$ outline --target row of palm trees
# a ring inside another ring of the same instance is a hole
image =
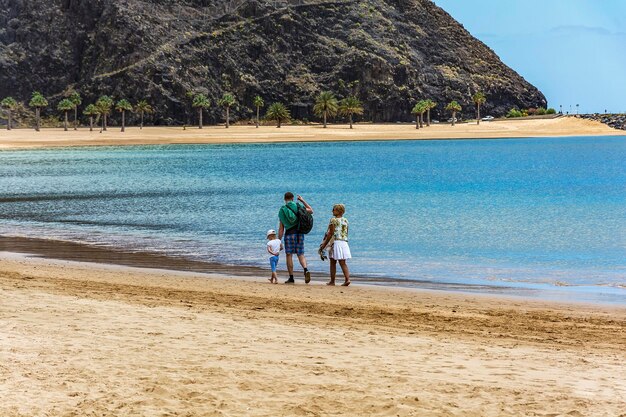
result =
[[[348,117],[351,130],[353,127],[353,116],[363,114],[364,110],[361,102],[358,98],[351,96],[339,101],[332,92],[324,91],[317,97],[314,109],[315,114],[323,118],[324,122],[324,128],[327,128],[327,118],[340,114]],[[268,108],[265,117],[266,120],[277,121],[277,127],[280,128],[283,122],[291,120],[291,116],[289,111],[285,105],[279,102],[274,102]],[[203,111],[211,106],[210,100],[203,94],[195,94],[192,100],[192,107],[197,108],[198,114],[199,128],[203,129]],[[230,108],[236,105],[236,98],[230,93],[226,93],[222,98],[218,100],[217,104],[225,109],[226,128],[230,127]],[[260,109],[266,106],[263,98],[257,95],[253,98],[252,103],[256,110],[256,117],[255,124],[258,129],[260,123]]]
[[[353,115],[362,115],[364,111],[362,104],[358,98],[351,96],[345,98],[339,101],[331,91],[324,91],[319,94],[314,105],[313,110],[316,115],[323,118],[323,127],[327,129],[327,118],[336,116],[338,113],[349,118],[350,129],[353,129]]]
[[[143,129],[144,121],[144,115],[155,112],[153,108],[146,100],[141,100],[133,106],[127,99],[121,99],[116,102],[110,97],[105,95],[100,97],[94,104],[89,104],[82,112],[90,118],[90,131],[93,131],[94,121],[94,117],[97,124],[98,118],[101,118],[101,131],[107,131],[107,125],[108,117],[113,109],[117,111],[121,114],[121,131],[125,133],[125,118],[126,112],[134,112],[140,114],[140,129]]]
[[[437,107],[437,103],[429,99],[425,100],[421,100],[412,108],[412,114],[416,115],[416,129],[424,128],[424,114],[427,114],[426,126],[430,126],[430,113],[433,108]],[[480,116],[480,109],[482,105],[486,103],[486,98],[485,94],[481,92],[477,92],[471,97],[476,106],[477,124],[480,124],[481,117]],[[453,127],[456,123],[456,113],[461,112],[463,108],[455,99],[446,105],[445,110],[452,114],[451,121]]]
[[[94,124],[101,120],[101,131],[106,131],[108,117],[114,109],[121,114],[121,131],[125,132],[125,118],[126,112],[134,112],[140,114],[140,130],[144,124],[144,115],[155,112],[153,108],[146,100],[141,100],[133,106],[127,99],[121,99],[116,102],[110,97],[104,94],[95,103],[87,105],[83,111],[84,115],[88,116],[90,121],[90,131],[93,131]],[[330,91],[323,91],[316,97],[313,112],[323,120],[323,128],[327,127],[328,119],[340,115],[348,117],[351,130],[353,127],[353,115],[363,115],[364,109],[360,100],[353,95],[340,100]],[[68,112],[74,111],[73,129],[77,131],[78,108],[82,103],[82,97],[78,92],[72,91],[58,103],[57,110],[64,113],[64,131],[68,130]],[[430,112],[438,105],[433,100],[421,100],[413,107],[412,112],[416,117],[416,130],[431,125]],[[282,123],[291,120],[291,115],[287,107],[279,102],[274,102],[268,108],[264,119],[277,122],[277,128],[281,127]],[[198,112],[198,128],[203,129],[203,112],[211,106],[211,102],[206,95],[199,93],[189,95],[192,99],[191,104]],[[34,92],[28,105],[35,109],[35,115],[36,119],[35,130],[40,131],[41,110],[49,105],[48,100],[39,92]],[[230,128],[230,109],[237,104],[235,96],[230,93],[226,93],[217,102],[218,106],[224,108],[225,114],[225,127]],[[11,97],[7,97],[0,102],[0,106],[6,110],[8,117],[7,129],[12,130],[12,113],[18,106],[17,101]],[[252,103],[256,110],[256,128],[260,126],[260,109],[266,106],[263,98],[257,95],[253,98]],[[476,105],[478,123],[480,123],[480,108],[486,101],[486,97],[482,92],[478,92],[471,97]],[[456,113],[463,109],[457,101],[452,101],[444,109],[452,113],[452,126],[456,124]],[[423,120],[426,113],[426,122]]]
[[[105,95],[100,97],[96,102],[85,107],[82,113],[90,118],[90,131],[93,131],[94,123],[94,117],[97,123],[99,117],[102,121],[101,131],[107,131],[107,119],[113,109],[121,113],[122,120],[121,131],[125,132],[125,116],[127,111],[133,111],[140,114],[141,118],[140,129],[143,128],[145,114],[152,113],[154,110],[150,104],[145,100],[141,100],[133,106],[127,99],[121,99],[116,102],[110,97]],[[60,101],[56,109],[64,113],[64,130],[68,132],[68,112],[74,111],[73,129],[77,131],[78,125],[78,108],[82,103],[82,98],[78,92],[73,91],[65,98]],[[40,132],[41,116],[41,110],[49,105],[48,101],[41,93],[37,91],[33,93],[29,102],[29,106],[35,109],[35,130]],[[0,101],[0,106],[6,110],[8,118],[7,130],[12,130],[12,113],[17,109],[18,105],[17,101],[12,97],[7,97]]]

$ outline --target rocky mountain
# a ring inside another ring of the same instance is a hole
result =
[[[0,98],[9,95],[26,102],[33,90],[39,90],[52,101],[47,114],[56,114],[56,104],[71,88],[80,91],[86,104],[103,94],[135,101],[146,98],[158,109],[153,121],[158,124],[191,123],[195,118],[187,93],[193,91],[206,93],[213,103],[226,91],[234,92],[239,103],[233,114],[237,119],[252,117],[252,98],[259,93],[267,103],[278,101],[288,104],[295,118],[314,120],[312,105],[316,94],[328,88],[341,97],[355,93],[363,102],[366,110],[363,119],[377,121],[412,121],[410,110],[417,99],[431,98],[439,103],[434,117],[443,117],[444,104],[455,99],[463,105],[463,115],[470,118],[474,113],[471,95],[480,90],[488,96],[484,114],[503,115],[512,107],[524,108],[546,106],[546,100],[541,92],[504,64],[492,50],[469,34],[460,24],[430,0],[292,0],[288,1],[138,0],[0,0]],[[222,121],[222,112],[215,104],[209,111],[208,122]]]

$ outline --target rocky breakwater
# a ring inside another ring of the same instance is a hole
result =
[[[584,119],[598,121],[616,129],[622,130],[626,130],[626,114],[588,114],[580,116]]]
[[[482,113],[502,117],[509,109],[546,107],[547,103],[543,94],[500,60],[490,48],[475,38],[447,13],[429,0],[290,0],[286,1],[148,0],[51,0],[44,6],[36,0],[0,0],[0,97],[11,96],[26,103],[34,90],[41,91],[52,103],[42,114],[59,118],[56,105],[71,88],[83,94],[83,103],[91,103],[104,94],[133,101],[147,99],[157,111],[148,121],[157,124],[192,123],[197,117],[187,93],[198,92],[206,94],[212,104],[205,119],[209,124],[223,121],[223,111],[215,103],[226,92],[234,93],[239,104],[230,111],[233,119],[249,119],[256,113],[251,100],[258,94],[268,103],[278,101],[288,105],[294,118],[317,120],[312,111],[315,98],[321,91],[331,90],[341,98],[354,94],[364,103],[363,119],[377,122],[412,121],[411,109],[417,100],[430,98],[439,104],[433,111],[433,118],[448,118],[445,105],[454,99],[464,107],[459,118],[474,117],[472,94],[481,90],[488,97]]]

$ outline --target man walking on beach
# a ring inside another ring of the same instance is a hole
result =
[[[278,239],[284,239],[284,244],[287,268],[289,273],[289,278],[284,284],[295,284],[293,272],[293,253],[297,256],[300,264],[304,271],[305,283],[309,284],[311,277],[310,273],[307,267],[307,262],[304,253],[304,235],[298,231],[298,211],[300,207],[304,207],[308,213],[313,214],[313,209],[301,196],[297,196],[298,203],[294,203],[294,194],[288,191],[284,196],[285,205],[279,210],[278,216],[280,221]]]

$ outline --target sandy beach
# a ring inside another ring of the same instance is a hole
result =
[[[83,127],[77,131],[70,130],[66,132],[61,129],[42,129],[41,133],[30,129],[15,129],[11,131],[0,131],[0,148],[18,148],[64,146],[175,144],[197,144],[294,142],[313,141],[390,140],[449,139],[506,138],[533,137],[584,136],[626,136],[626,131],[617,130],[595,121],[569,117],[565,118],[525,120],[510,120],[490,122],[484,122],[479,125],[473,124],[458,124],[453,127],[448,124],[434,124],[429,127],[418,130],[408,124],[359,124],[352,130],[346,125],[331,125],[326,129],[318,125],[296,126],[284,126],[279,129],[273,126],[263,126],[257,129],[253,126],[232,126],[227,130],[222,126],[206,126],[201,130],[190,125],[184,130],[180,127],[147,127],[141,130],[137,127],[129,127],[125,133],[121,133],[118,127],[110,127],[108,131],[100,134],[98,129],[91,132]]]
[[[265,271],[240,267],[234,277],[232,267],[180,260],[156,255],[125,253],[36,239],[0,238],[0,416],[520,416],[626,416],[626,306],[569,304],[500,296],[359,285],[329,288],[318,275],[310,286],[269,285]],[[286,126],[282,128],[245,126],[192,128],[129,128],[125,134],[113,127],[106,133],[45,129],[39,133],[24,129],[0,132],[0,149],[58,146],[286,142],[304,141],[503,138],[559,136],[626,135],[597,122],[572,118],[553,119],[504,121],[480,124],[436,125],[419,131],[408,125],[359,125],[351,131],[347,126]],[[33,253],[61,260],[27,257],[9,252]],[[108,262],[113,256],[118,266],[75,261]],[[156,265],[168,270],[134,268]]]
[[[0,266],[0,416],[114,416],[131,415],[160,416],[503,416],[624,416],[626,408],[626,308],[591,305],[559,304],[512,298],[369,287],[331,288],[322,285],[272,286],[260,277],[236,278],[30,258],[3,253]]]

